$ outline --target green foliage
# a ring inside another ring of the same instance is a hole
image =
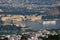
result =
[[[48,38],[44,37],[40,37],[44,40],[60,40],[60,35],[48,35]]]
[[[3,40],[8,40],[8,38],[4,38]]]
[[[9,40],[7,37],[3,39],[0,39],[1,40]]]
[[[21,40],[28,40],[28,36],[24,34],[23,36],[22,34]]]

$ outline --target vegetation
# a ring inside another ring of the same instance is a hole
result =
[[[0,39],[1,40],[9,40],[7,37],[3,39]]]
[[[44,40],[60,40],[60,35],[48,35],[48,38],[44,37],[40,37],[41,38]],[[39,38],[39,37],[38,37],[38,38]]]
[[[28,37],[25,33],[23,36],[22,34],[21,40],[28,40]]]

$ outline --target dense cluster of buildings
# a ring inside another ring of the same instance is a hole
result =
[[[59,6],[60,5],[60,0],[0,0],[0,6],[2,6],[2,5],[5,6],[6,5],[6,6],[13,6],[13,7],[26,7],[26,6],[28,7],[28,6],[30,6],[31,3],[31,6],[35,5],[35,6],[39,6],[39,5],[43,7],[44,6],[44,7],[47,7],[48,6],[49,7],[49,6]],[[1,5],[1,4],[3,4]],[[4,5],[4,4],[6,4]],[[28,4],[28,5],[27,5]]]
[[[25,36],[29,35],[28,40],[42,40],[42,38],[37,38],[40,37],[44,37],[48,38],[48,35],[56,35],[60,34],[60,30],[56,31],[51,31],[45,30],[41,30],[37,32],[26,32],[27,35]],[[12,35],[4,35],[0,36],[1,38],[0,39],[4,39],[6,37],[10,40],[20,40],[22,36],[23,35],[10,34]]]
[[[28,24],[29,22],[33,22],[33,23],[36,22],[34,25],[33,24],[30,24],[30,25],[36,26],[36,24],[39,24],[39,28],[41,26],[45,27],[45,26],[47,27],[53,25],[52,27],[60,24],[57,24],[57,20],[59,20],[60,21],[60,13],[58,9],[57,6],[60,6],[60,0],[0,0],[0,6],[1,8],[0,8],[0,12],[4,13],[3,12],[15,12],[15,11],[21,12],[21,14],[24,12],[25,13],[26,12],[27,14],[30,14],[28,13],[29,12],[33,13],[34,15],[10,15],[10,14],[0,14],[0,21],[2,21],[3,23],[0,22],[0,27],[1,25],[6,26],[6,25],[15,25],[15,26],[20,27],[20,26],[23,27],[23,28],[26,27],[26,25],[28,25],[29,26]],[[41,30],[37,32],[32,32],[32,34],[30,34],[30,32],[26,32],[27,35],[31,36],[28,38],[28,40],[43,40],[40,38],[40,39],[38,39],[38,37],[45,37],[48,38],[48,35],[57,35],[60,34],[60,30],[58,30],[58,32],[56,31]],[[9,40],[20,40],[21,39],[22,35],[11,34],[11,35],[2,35],[2,36],[0,36],[0,39],[4,39],[6,36]],[[29,21],[29,22],[27,22],[27,24],[25,25],[25,23],[24,23],[25,21]],[[39,15],[36,15],[34,13],[38,13]],[[39,23],[37,23],[38,21]],[[43,24],[41,25],[41,24]],[[27,12],[26,12],[27,11]],[[24,29],[25,30],[25,29]],[[7,31],[8,32],[8,31]]]
[[[25,27],[26,26],[24,22],[25,21],[34,22],[38,22],[42,23],[43,26],[48,25],[56,25],[58,20],[60,19],[57,18],[53,18],[53,20],[51,16],[51,19],[46,18],[48,17],[50,16],[46,16],[46,17],[44,20],[42,15],[24,15],[26,16],[22,15],[7,15],[1,14],[0,16],[0,20],[4,22],[3,23],[2,25],[13,25],[13,24],[17,26],[21,26]]]
[[[3,25],[12,25],[13,24],[17,25],[18,26],[18,23],[20,26],[21,22],[25,21],[38,22],[38,21],[43,21],[42,23],[43,23],[44,26],[46,24],[47,25],[47,24],[52,24],[53,25],[53,24],[56,24],[56,20],[60,20],[58,18],[54,18],[52,19],[52,17],[49,19],[47,17],[49,17],[49,16],[46,16],[46,18],[45,19],[43,19],[43,16],[42,15],[26,15],[24,16],[24,15],[6,15],[6,16],[0,15],[1,18],[0,20],[2,20],[4,23]],[[43,20],[45,20],[44,22]],[[47,21],[46,20],[47,20]]]
[[[46,4],[50,4],[59,3],[60,1],[60,0],[0,0],[0,4],[1,2],[6,3],[4,2],[9,3],[13,3],[11,2],[16,3],[18,2],[19,3],[35,3]]]
[[[37,16],[33,15],[29,16],[17,15],[8,15],[10,16],[5,16],[1,17],[1,19],[4,23],[4,25],[8,24],[9,25],[14,24],[18,24],[16,23],[20,24],[20,22],[27,20],[32,21],[33,22],[43,20],[41,19],[42,17],[41,16]]]

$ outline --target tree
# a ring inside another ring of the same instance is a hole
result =
[[[2,40],[9,40],[7,37]]]
[[[24,34],[23,36],[22,34],[21,40],[28,40],[28,37]]]

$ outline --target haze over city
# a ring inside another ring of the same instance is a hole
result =
[[[20,40],[21,39],[22,40],[23,37],[23,40],[25,40],[24,37],[27,37],[26,40],[28,39],[29,40],[45,40],[46,38],[46,40],[50,38],[48,37],[52,36],[56,38],[52,39],[49,40],[57,40],[55,39],[60,40],[60,35],[59,37],[60,33],[60,0],[0,0],[0,32],[1,38],[0,39],[2,39],[2,40],[6,37],[10,40]],[[57,37],[54,36],[58,36],[58,39]],[[27,34],[26,35],[26,36],[23,35]]]

